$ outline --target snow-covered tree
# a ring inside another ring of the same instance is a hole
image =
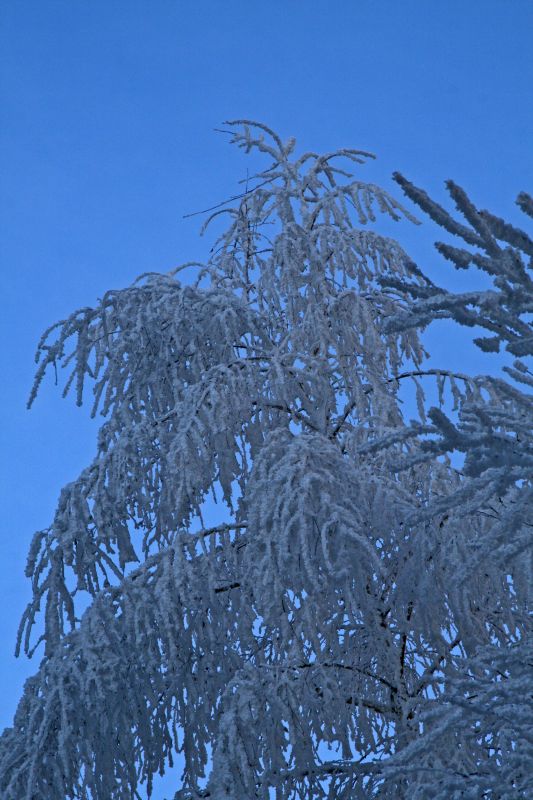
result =
[[[417,775],[411,797],[523,798],[533,796],[533,628],[531,616],[533,557],[533,374],[524,359],[533,356],[533,240],[523,231],[488,212],[478,210],[464,191],[452,181],[447,182],[448,191],[468,225],[461,223],[398,172],[394,177],[409,198],[455,238],[455,244],[437,243],[435,248],[458,269],[474,267],[487,273],[494,288],[462,293],[448,292],[429,281],[411,285],[412,304],[387,321],[385,330],[399,332],[445,318],[492,333],[473,340],[485,352],[498,352],[503,343],[506,351],[517,358],[512,365],[502,367],[514,383],[494,377],[461,378],[462,392],[454,381],[456,421],[435,407],[428,412],[433,425],[423,431],[432,435],[422,444],[428,460],[455,450],[464,454],[461,484],[454,493],[432,500],[422,514],[430,522],[446,512],[446,541],[441,543],[440,561],[457,630],[458,656],[448,659],[436,697],[430,696],[420,716],[421,736],[390,761],[402,765],[396,774]],[[533,199],[522,191],[516,203],[525,214],[533,218]],[[404,298],[405,282],[385,277],[381,282]],[[406,459],[406,465],[420,461],[417,456]],[[445,378],[439,374],[439,393]],[[413,432],[423,427],[413,423]],[[467,249],[456,244],[460,239]]]
[[[65,393],[73,387],[80,405],[87,382],[93,385],[93,414],[103,413],[96,458],[62,493],[52,525],[34,536],[26,568],[34,593],[21,621],[18,646],[30,654],[45,645],[38,673],[28,680],[12,726],[0,738],[0,793],[5,800],[125,800],[151,793],[153,776],[171,767],[177,751],[186,765],[175,798],[275,798],[526,798],[533,764],[528,664],[532,659],[527,613],[530,587],[531,409],[528,395],[502,380],[437,373],[442,408],[425,411],[421,381],[426,380],[418,329],[443,315],[488,328],[520,358],[531,352],[531,284],[520,254],[531,254],[528,236],[486,213],[481,213],[454,187],[472,229],[461,226],[402,178],[407,193],[452,233],[463,237],[477,252],[440,247],[459,266],[480,265],[495,277],[496,291],[454,295],[437,288],[394,241],[376,232],[376,211],[395,220],[412,215],[388,194],[350,174],[372,156],[356,150],[298,156],[264,125],[242,121],[230,124],[234,144],[267,157],[270,163],[250,181],[235,207],[218,209],[207,221],[229,214],[229,227],[218,238],[205,265],[184,265],[198,270],[196,282],[184,284],[173,274],[142,276],[131,288],[107,293],[95,308],[84,308],[45,332],[38,349],[39,369],[31,402],[48,367],[69,369]],[[421,421],[409,423],[402,413],[401,386],[414,382]],[[220,524],[205,527],[205,505],[218,500]],[[520,360],[510,369],[512,378],[531,385],[527,366]],[[454,449],[466,452],[465,466],[458,470],[446,455]],[[446,411],[446,382],[456,402],[455,411]]]

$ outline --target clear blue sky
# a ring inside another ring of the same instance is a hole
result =
[[[123,287],[147,269],[165,271],[185,260],[206,257],[210,242],[198,239],[199,217],[183,220],[183,215],[210,205],[234,193],[247,168],[246,158],[212,130],[225,119],[246,117],[264,121],[285,137],[295,135],[303,147],[324,151],[343,145],[373,150],[380,160],[366,171],[367,178],[394,190],[389,174],[396,168],[443,200],[443,180],[453,176],[480,205],[516,220],[515,194],[533,187],[533,2],[529,0],[300,0],[10,0],[1,8],[1,256],[5,291],[2,313],[2,484],[0,548],[0,679],[2,683],[0,729],[11,721],[24,678],[38,666],[12,657],[16,628],[30,588],[22,572],[32,531],[49,525],[61,485],[75,477],[93,454],[95,426],[87,422],[87,411],[62,400],[50,381],[30,414],[23,408],[31,384],[35,343],[44,327],[78,307],[92,304],[106,289]],[[397,236],[438,281],[440,262],[428,245],[435,232],[401,226]],[[483,370],[473,350],[459,348],[455,337],[433,335],[432,346],[441,365]]]

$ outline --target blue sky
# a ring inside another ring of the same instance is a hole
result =
[[[80,306],[92,304],[106,289],[124,287],[145,270],[165,271],[186,260],[204,259],[210,249],[209,239],[198,239],[199,217],[183,219],[183,215],[211,205],[236,192],[249,164],[214,128],[227,119],[246,117],[264,121],[285,137],[295,135],[303,149],[328,150],[344,146],[373,150],[380,159],[360,175],[396,191],[389,175],[396,168],[444,201],[443,181],[451,177],[466,188],[477,203],[513,220],[521,218],[513,203],[519,190],[532,190],[533,94],[533,4],[528,0],[396,0],[267,0],[143,0],[21,0],[3,4],[0,14],[1,111],[1,261],[4,270],[2,432],[2,509],[0,539],[0,678],[3,685],[0,728],[10,723],[25,678],[38,666],[12,657],[16,628],[31,588],[22,574],[31,534],[50,522],[61,485],[74,478],[94,453],[95,425],[48,381],[31,414],[24,406],[32,382],[34,348],[42,329]],[[433,278],[453,287],[456,276],[432,253],[431,243],[438,234],[429,225],[420,229],[399,225],[396,236]],[[432,333],[431,347],[440,365],[484,371],[484,359],[452,333]],[[166,796],[161,783],[156,800]]]

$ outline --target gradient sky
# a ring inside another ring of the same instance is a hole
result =
[[[165,271],[186,260],[206,258],[211,243],[197,237],[201,217],[183,219],[183,215],[209,206],[239,191],[237,183],[253,165],[213,129],[229,118],[249,118],[266,122],[285,138],[294,134],[303,148],[320,151],[345,146],[372,150],[380,160],[362,171],[360,178],[380,183],[399,195],[389,176],[396,168],[444,202],[443,180],[451,177],[469,191],[474,202],[514,221],[521,220],[513,202],[519,190],[533,190],[533,47],[533,2],[529,0],[300,0],[7,0],[0,11],[1,117],[1,255],[5,292],[1,317],[3,354],[0,568],[0,730],[11,721],[25,679],[39,664],[13,657],[16,628],[31,588],[22,573],[32,532],[50,523],[60,488],[79,473],[94,453],[96,425],[48,380],[31,414],[24,409],[33,374],[33,352],[42,329],[79,307],[92,304],[108,289],[126,286],[142,271]],[[483,372],[487,362],[468,342],[471,336],[441,328],[429,336],[435,364]],[[434,279],[454,288],[457,276],[434,255],[430,244],[439,234],[429,224],[421,229],[402,223],[394,234]],[[159,784],[154,800],[172,796],[167,778]]]

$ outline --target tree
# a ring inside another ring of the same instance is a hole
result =
[[[480,215],[461,193],[462,207],[474,231],[460,225],[401,177],[408,195],[467,244],[490,249],[480,262],[495,276],[506,305],[487,292],[458,297],[437,288],[394,241],[365,226],[376,221],[375,209],[395,220],[412,215],[380,187],[355,180],[342,161],[357,167],[373,156],[356,150],[293,156],[294,148],[262,124],[240,121],[231,124],[232,142],[271,160],[237,199],[237,208],[218,208],[205,224],[227,213],[231,220],[202,266],[194,285],[181,284],[175,273],[143,275],[130,289],[108,292],[95,308],[84,308],[45,332],[38,349],[39,366],[30,404],[48,367],[60,364],[70,370],[64,393],[74,387],[80,406],[87,381],[93,385],[93,412],[104,414],[95,460],[62,491],[52,526],[34,536],[26,568],[34,593],[21,621],[18,645],[31,655],[44,642],[44,655],[37,674],[28,680],[13,725],[0,738],[0,787],[6,800],[109,800],[135,797],[182,752],[186,768],[176,798],[372,798],[525,797],[531,786],[531,738],[527,713],[516,706],[529,688],[526,657],[531,657],[527,611],[532,412],[527,395],[503,381],[441,373],[436,376],[442,398],[446,380],[456,401],[456,410],[430,409],[425,419],[423,350],[417,329],[444,315],[495,330],[514,355],[526,356],[528,300],[517,289],[531,286],[520,256],[532,245],[527,236],[488,214]],[[401,412],[400,386],[414,382],[421,420],[407,424]],[[208,496],[226,506],[218,526],[206,528],[202,514]],[[510,369],[513,378],[532,384],[522,361]],[[447,456],[458,448],[467,454],[461,470]],[[466,250],[442,250],[465,267]]]
[[[493,289],[455,294],[436,286],[411,286],[412,304],[387,322],[386,329],[399,332],[446,316],[466,326],[484,329],[493,335],[473,339],[484,352],[498,352],[503,342],[508,353],[520,357],[503,370],[517,383],[529,389],[527,394],[502,379],[481,376],[473,380],[463,377],[465,392],[455,391],[458,420],[456,424],[438,408],[430,409],[432,439],[422,445],[430,459],[454,450],[465,454],[461,485],[455,492],[431,503],[426,513],[428,520],[446,508],[448,533],[442,571],[448,567],[448,593],[461,645],[460,658],[449,661],[440,693],[420,715],[424,735],[398,755],[401,771],[412,772],[413,761],[424,769],[416,774],[421,797],[529,797],[533,791],[533,649],[531,615],[533,472],[533,408],[531,394],[533,375],[523,358],[533,355],[531,316],[533,308],[533,282],[528,271],[533,268],[533,240],[525,233],[487,211],[478,211],[462,188],[448,180],[447,189],[469,226],[462,224],[399,173],[394,177],[407,195],[440,226],[468,245],[469,249],[439,242],[435,248],[459,270],[474,266],[487,273],[493,283]],[[533,218],[533,199],[522,191],[516,201],[522,212]],[[406,284],[385,278],[382,283],[403,295]],[[474,515],[490,520],[487,525],[465,525]]]

